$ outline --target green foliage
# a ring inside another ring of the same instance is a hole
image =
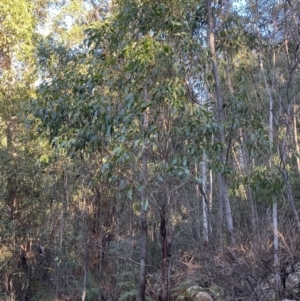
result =
[[[119,275],[119,277],[120,281],[119,281],[118,285],[121,289],[121,293],[118,299],[118,301],[131,301],[136,299],[136,285],[135,280],[134,282],[135,277],[134,273],[130,271],[131,272],[124,272]]]
[[[133,290],[122,292],[122,293],[118,299],[118,301],[132,301],[136,299],[136,291],[135,287],[133,288],[131,289]]]
[[[282,177],[279,171],[273,171],[265,167],[260,168],[256,168],[253,172],[252,176],[250,180],[250,186],[257,197],[258,200],[267,200],[268,204],[279,198],[277,197],[282,194],[284,186],[284,181],[283,183]]]
[[[0,21],[1,19],[0,47],[1,51],[8,55],[11,55],[11,52],[16,51],[18,55],[22,54],[27,56],[31,54],[33,49],[33,31],[35,23],[33,16],[33,5],[30,1],[24,0],[20,1],[12,0],[2,0],[0,4]]]
[[[88,275],[87,287],[86,292],[86,296],[85,301],[92,301],[94,300],[101,295],[101,292],[99,287],[96,281],[95,280],[92,276],[93,275]]]

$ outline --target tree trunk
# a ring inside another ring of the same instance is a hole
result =
[[[264,67],[263,63],[261,45],[261,38],[259,29],[256,26],[257,35],[259,43],[259,65],[261,73],[267,94],[269,98],[269,141],[270,145],[269,162],[269,168],[272,169],[273,159],[274,134],[273,121],[273,112],[274,102],[272,94],[272,90],[274,89],[274,77],[273,78],[271,88],[270,88],[264,71]],[[273,204],[272,211],[273,209],[273,233],[274,255],[274,262],[273,267],[274,265],[275,281],[275,288],[278,292],[280,288],[280,269],[279,252],[278,219],[277,205],[277,201],[273,196],[272,200]],[[275,69],[275,53],[273,53],[273,68]],[[271,70],[273,75],[275,74],[275,70]]]
[[[170,202],[170,198],[168,186],[168,176],[166,173],[164,177],[164,182],[161,201],[160,208],[160,232],[161,240],[162,260],[161,264],[162,276],[162,281],[160,294],[159,299],[161,301],[170,301],[170,271],[171,249],[171,242],[169,222]],[[168,163],[169,159],[170,143],[170,138],[169,134],[170,130],[170,125],[169,120],[170,112],[169,107],[166,107],[166,110],[162,112],[163,116],[163,128],[165,135],[165,144],[163,148],[162,158],[164,163]]]
[[[298,106],[295,104],[294,103],[293,110],[293,133],[295,146],[296,154],[296,158],[297,170],[299,177],[300,175],[300,155],[298,139],[297,124],[297,112]]]
[[[171,252],[171,246],[168,228],[168,217],[167,210],[168,212],[167,199],[168,197],[165,192],[163,198],[163,204],[161,210],[160,219],[161,217],[160,230],[161,237],[162,259],[162,284],[160,296],[160,300],[163,301],[169,301],[170,297],[170,291],[169,272]]]
[[[297,228],[299,234],[300,232],[300,223],[296,207],[295,208],[294,196],[292,190],[291,183],[290,185],[289,175],[288,171],[286,167],[286,162],[288,154],[288,141],[287,143],[288,136],[290,132],[290,120],[294,119],[293,114],[294,116],[294,107],[291,103],[288,108],[288,114],[286,122],[286,129],[282,147],[281,151],[281,155],[282,169],[281,169],[283,176],[283,178],[286,188],[287,197],[293,213]],[[296,147],[296,152],[297,150],[297,145]]]
[[[18,209],[16,190],[17,189],[16,180],[15,169],[12,173],[11,170],[7,178],[6,197],[6,203],[10,211],[10,216],[11,220],[13,220],[17,219],[17,214],[19,214]],[[12,160],[14,157],[14,136],[13,134],[16,127],[17,118],[15,117],[11,117],[7,120],[6,125],[6,141],[7,151],[11,158]]]
[[[224,126],[225,118],[224,114],[223,101],[221,93],[221,87],[219,74],[218,70],[216,52],[215,48],[214,25],[212,10],[212,4],[211,0],[206,0],[207,13],[208,27],[208,41],[210,49],[212,66],[212,70],[215,83],[215,92],[217,105],[217,109],[216,116],[219,127],[219,141],[224,147],[225,143],[225,131]],[[226,176],[223,171],[218,173],[219,191],[219,218],[223,218],[223,214],[222,211],[224,206],[225,219],[227,228],[231,244],[234,244],[235,241],[234,236],[234,230],[232,217],[230,204],[228,194],[228,188]],[[221,164],[226,164],[225,154],[225,150],[221,149],[219,152],[219,160]]]
[[[202,170],[203,183],[202,194],[202,201],[203,221],[203,239],[205,243],[208,243],[209,239],[209,233],[208,214],[208,200],[207,195],[208,197],[207,190],[208,192],[207,185],[207,156],[205,152],[205,150],[203,153]]]
[[[257,220],[258,220],[257,215],[256,207],[254,202],[252,193],[251,189],[248,184],[247,186],[246,184],[246,192],[249,203],[251,215],[251,220],[252,230],[255,234],[256,236]],[[242,158],[244,166],[245,173],[248,178],[250,178],[249,165],[250,167],[249,157],[245,148],[243,133],[242,129],[240,127],[239,132],[239,141],[241,149]]]
[[[147,151],[148,145],[146,132],[148,128],[148,120],[149,106],[144,114],[143,126],[144,134],[144,145],[142,151],[142,162],[141,175],[142,179],[141,198],[140,224],[141,230],[141,243],[140,266],[139,283],[138,288],[137,301],[145,301],[146,279],[146,270],[147,248],[147,204],[146,193],[147,175],[147,171],[148,155]],[[148,100],[148,93],[149,92],[145,91],[145,100]]]
[[[82,238],[83,250],[83,259],[82,257],[83,263],[83,280],[82,297],[82,301],[85,301],[86,299],[87,283],[87,276],[88,272],[87,270],[88,266],[87,262],[88,258],[87,249],[87,214],[87,207],[86,196],[84,192],[83,201],[83,207],[84,205],[83,212],[83,217],[82,215],[83,223],[83,234]]]

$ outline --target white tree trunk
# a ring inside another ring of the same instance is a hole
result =
[[[274,255],[274,261],[275,283],[275,289],[279,291],[280,285],[280,279],[279,268],[280,270],[279,261],[279,248],[278,225],[278,218],[277,205],[277,201],[274,197],[272,200],[273,204],[272,211],[273,209],[273,233]],[[263,79],[265,85],[266,91],[269,97],[269,139],[270,147],[269,166],[270,170],[272,168],[273,154],[273,109],[274,103],[270,87],[269,87],[265,73],[263,63],[261,49],[259,51],[259,60],[260,68]],[[259,41],[261,40],[259,31],[257,28],[257,33]],[[273,54],[273,65],[275,65],[275,58]]]
[[[207,244],[209,240],[208,232],[209,228],[208,223],[208,215],[207,192],[208,191],[207,186],[207,156],[205,152],[206,151],[203,152],[202,169],[203,184],[202,193],[202,203],[203,223],[203,239]]]
[[[219,73],[217,63],[217,59],[215,47],[214,26],[213,16],[212,9],[212,4],[211,0],[206,0],[207,13],[208,27],[208,41],[210,49],[211,57],[212,70],[214,78],[215,84],[215,92],[217,105],[217,109],[216,116],[219,127],[219,142],[223,145],[225,145],[225,131],[224,126],[225,120],[224,111],[223,100],[221,92],[221,87]],[[222,219],[223,217],[223,206],[224,208],[225,218],[227,229],[231,243],[234,244],[234,230],[231,209],[228,194],[228,186],[226,176],[223,172],[218,172],[219,192],[219,218]],[[219,160],[221,164],[226,164],[225,150],[219,150]],[[222,236],[221,239],[222,242]]]

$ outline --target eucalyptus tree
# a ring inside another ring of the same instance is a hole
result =
[[[160,295],[163,301],[170,298],[170,282],[172,231],[170,221],[174,192],[191,177],[190,166],[206,146],[201,140],[201,135],[215,130],[215,126],[211,124],[211,116],[206,108],[188,102],[185,91],[184,70],[179,63],[183,56],[182,39],[188,40],[190,34],[188,24],[181,21],[186,12],[179,6],[184,4],[176,1],[176,9],[168,3],[126,1],[118,4],[110,16],[95,24],[87,31],[87,43],[74,50],[74,55],[69,51],[66,56],[62,55],[63,69],[58,59],[56,71],[51,74],[51,79],[40,86],[38,98],[32,102],[33,109],[43,131],[55,147],[66,149],[70,155],[98,152],[100,159],[99,174],[102,179],[106,176],[117,183],[125,183],[129,198],[134,201],[136,197],[140,199],[142,233],[144,233],[140,249],[141,257],[138,299],[145,300],[146,258],[146,218],[150,205],[155,207],[159,214],[162,256],[162,285]],[[176,146],[180,137],[182,146]],[[59,51],[64,52],[64,48],[59,46]],[[185,150],[192,150],[188,156]],[[142,167],[142,180],[139,172]]]
[[[226,147],[225,146],[225,135],[224,124],[225,120],[224,111],[224,106],[222,94],[221,89],[221,85],[219,73],[217,63],[217,59],[215,41],[215,36],[214,34],[215,30],[214,17],[212,11],[212,1],[207,0],[206,3],[207,18],[208,30],[208,42],[210,49],[211,57],[212,71],[214,78],[215,85],[216,105],[216,117],[219,127],[220,131],[219,136],[219,142],[223,145],[222,148]],[[219,198],[220,208],[219,210],[221,221],[222,219],[223,206],[225,210],[225,217],[227,228],[230,238],[232,244],[234,244],[234,232],[233,223],[230,204],[228,194],[228,185],[226,177],[226,170],[218,172],[219,190]],[[219,151],[219,158],[220,164],[226,164],[226,158],[225,149]]]

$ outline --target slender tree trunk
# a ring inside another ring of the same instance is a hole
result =
[[[225,147],[225,131],[224,126],[225,120],[223,102],[221,91],[221,87],[220,80],[217,63],[217,59],[215,47],[214,26],[213,16],[212,9],[212,0],[206,0],[208,27],[208,41],[210,49],[212,66],[212,70],[215,83],[215,90],[217,106],[217,111],[216,115],[219,128],[219,142]],[[235,241],[234,236],[234,230],[231,209],[228,194],[228,186],[226,177],[224,173],[220,171],[218,174],[219,190],[219,218],[223,218],[223,213],[220,213],[224,206],[225,219],[227,228],[231,244],[234,244]],[[221,164],[226,164],[225,150],[223,149],[219,151],[219,160]]]
[[[147,137],[146,133],[148,129],[148,117],[149,109],[148,107],[144,115],[143,125],[144,135],[144,145],[142,151],[142,162],[141,175],[143,184],[141,190],[141,209],[140,216],[141,238],[141,247],[140,268],[139,283],[138,288],[137,301],[145,301],[146,279],[146,271],[147,249],[147,203],[146,194],[147,174],[148,154],[147,150],[148,146]],[[148,100],[148,93],[145,89],[145,100]]]
[[[96,200],[99,212],[98,213],[98,218],[99,238],[99,243],[100,241],[99,248],[99,274],[100,278],[102,278],[103,260],[103,256],[104,252],[103,243],[104,238],[103,231],[103,203],[101,186],[99,186],[99,190],[97,187],[95,190],[95,200]]]
[[[169,234],[168,223],[168,200],[167,187],[165,187],[165,191],[164,191],[160,216],[161,220],[160,225],[161,243],[162,251],[162,286],[160,296],[160,300],[163,301],[169,301],[170,297],[170,285],[169,272],[171,253],[171,246]]]
[[[162,282],[160,296],[161,301],[170,301],[170,276],[171,244],[170,229],[169,220],[170,202],[170,198],[168,186],[168,176],[169,175],[165,174],[162,195],[160,213],[160,231],[161,237],[162,259],[161,267],[162,269]],[[169,133],[170,129],[169,119],[170,111],[168,106],[163,114],[163,127],[165,134],[166,139],[163,154],[163,162],[168,163],[169,159],[170,141]]]
[[[202,204],[203,224],[203,239],[205,243],[208,243],[209,239],[209,232],[208,215],[207,192],[208,191],[207,186],[207,156],[205,152],[206,151],[203,152],[202,169],[203,184],[202,193]]]
[[[285,183],[288,200],[290,204],[297,226],[298,233],[300,233],[300,226],[299,217],[295,206],[293,194],[289,179],[289,174],[286,168],[287,151],[287,139],[289,134],[290,120],[292,120],[293,134],[294,143],[295,147],[296,159],[296,164],[298,176],[300,176],[300,158],[297,127],[297,116],[298,104],[294,103],[295,99],[292,100],[290,96],[290,91],[293,88],[288,84],[286,94],[287,92],[287,99],[289,103],[287,120],[286,123],[286,130],[285,137],[283,143],[282,152],[281,157],[282,155],[283,170],[282,168],[284,183]],[[287,35],[287,28],[289,24],[285,23],[285,40],[284,38],[286,56],[288,68],[290,70],[294,67],[292,65],[296,66],[299,63],[295,61],[291,64],[292,56],[290,56],[289,43],[289,39]],[[285,20],[287,21],[290,16],[286,16],[287,10],[285,10]],[[294,13],[292,13],[294,22],[296,21]],[[292,72],[290,71],[290,76],[290,80],[292,80]],[[299,32],[296,33],[298,39],[299,41]],[[292,5],[289,3],[291,9],[294,9]]]
[[[87,279],[87,211],[86,196],[84,192],[83,201],[83,225],[83,235],[82,239],[83,247],[83,284],[82,297],[82,301],[85,301],[86,299]]]
[[[293,110],[293,133],[295,146],[296,154],[296,158],[297,170],[299,177],[300,175],[300,153],[298,139],[297,122],[297,116],[298,106],[295,104],[294,103]]]
[[[6,185],[6,199],[5,197],[6,204],[10,212],[10,219],[13,220],[17,218],[18,210],[17,205],[17,191],[16,174],[15,170],[9,169]],[[15,137],[14,133],[16,129],[17,121],[17,117],[12,115],[8,108],[8,113],[4,108],[4,116],[0,116],[6,121],[6,142],[7,152],[10,156],[13,161],[14,157],[14,150],[15,152],[14,137]],[[0,48],[0,69],[4,71],[10,71],[12,68],[12,63],[11,54],[6,52],[3,48]],[[11,166],[14,167],[14,165]]]
[[[273,127],[273,112],[274,102],[272,94],[272,91],[274,87],[274,78],[273,76],[272,84],[271,88],[270,88],[265,74],[262,56],[261,43],[261,38],[259,29],[256,27],[257,36],[259,41],[259,63],[260,69],[265,87],[267,93],[269,98],[269,137],[270,147],[269,164],[269,168],[272,169],[273,159],[274,130]],[[277,201],[273,196],[272,200],[273,204],[272,211],[273,209],[273,233],[274,255],[274,260],[275,284],[275,289],[278,291],[280,288],[280,274],[279,276],[280,269],[279,252],[278,219],[277,205]],[[275,54],[273,51],[273,68],[275,68]],[[273,75],[274,76],[276,70],[272,70]]]
[[[287,197],[293,213],[297,228],[299,234],[300,232],[300,223],[298,214],[295,206],[294,197],[292,190],[291,183],[290,185],[289,175],[288,171],[286,167],[286,163],[288,150],[287,147],[288,147],[288,143],[287,141],[290,130],[290,120],[294,120],[293,113],[293,107],[294,107],[291,103],[288,108],[288,114],[286,122],[286,127],[285,136],[283,142],[281,153],[282,170],[283,178],[286,188]]]
[[[201,238],[202,237],[204,242],[206,245],[208,244],[210,231],[209,224],[209,201],[208,188],[208,184],[207,177],[208,179],[207,170],[207,161],[206,163],[207,157],[204,151],[203,154],[203,160],[201,164],[202,173],[201,176],[203,180],[202,189],[201,189],[199,184],[197,182],[195,187],[197,196],[196,201],[195,208],[197,208],[197,215],[199,216],[198,221],[198,227],[199,231],[198,233],[198,237]],[[198,175],[198,167],[196,163],[195,166],[195,174]],[[199,207],[199,205],[200,195],[202,203]],[[200,239],[201,244],[202,240]],[[202,219],[201,221],[201,217],[202,215]]]
[[[258,218],[257,217],[256,207],[254,202],[252,193],[251,189],[248,184],[246,186],[247,200],[248,198],[251,214],[251,220],[252,230],[256,235],[257,222]],[[240,127],[239,132],[239,141],[241,149],[242,158],[244,166],[245,173],[247,177],[250,177],[249,166],[250,166],[249,157],[245,148],[243,133],[242,129]]]
[[[274,259],[275,281],[275,287],[278,291],[280,288],[280,277],[279,272],[280,268],[279,253],[279,243],[278,218],[277,205],[277,201],[274,197],[273,200],[273,235],[274,241],[273,239],[274,249]],[[262,58],[260,61],[261,67],[262,72],[266,87],[267,91],[269,95],[269,132],[270,150],[270,154],[269,167],[272,168],[272,162],[273,154],[272,156],[273,140],[273,100],[270,89],[269,89],[266,78],[263,68],[262,62]]]
[[[18,209],[17,199],[16,192],[17,187],[16,182],[16,178],[15,171],[10,170],[9,174],[7,178],[6,197],[6,203],[10,211],[10,217],[12,220],[17,219]],[[14,136],[13,134],[16,126],[17,118],[15,117],[11,117],[7,120],[6,125],[6,145],[8,154],[10,155],[12,160],[14,157]]]
[[[18,220],[18,216],[20,213],[18,210],[17,191],[16,172],[14,163],[10,168],[7,179],[6,186],[6,194],[5,199],[6,205],[9,210],[9,218],[13,221]],[[13,135],[16,123],[16,117],[10,117],[6,122],[6,142],[7,152],[10,156],[12,161],[14,157],[14,135]],[[13,234],[11,238],[11,242],[13,247],[13,255],[14,263],[16,266],[19,256],[17,245],[18,239],[18,223],[16,222],[11,223],[12,227]],[[15,300],[15,290],[12,285],[10,295],[11,300]],[[5,275],[10,278],[11,276],[8,270]],[[12,284],[13,282],[9,283]]]
[[[202,211],[200,207],[201,207],[200,202],[199,204],[200,198],[200,196],[203,196],[201,191],[200,190],[199,185],[197,182],[195,186],[196,195],[194,207],[197,212],[198,220],[197,218],[198,230],[197,236],[200,238],[201,238],[201,234],[203,227],[203,222],[201,219],[202,214],[201,213]],[[198,178],[199,175],[197,163],[195,163],[195,174]],[[201,242],[201,239],[198,241]]]
[[[66,171],[63,171],[63,177],[62,175],[63,183],[63,194],[61,211],[60,224],[60,236],[59,249],[62,254],[63,250],[64,244],[63,245],[64,238],[63,240],[64,232],[64,221],[65,215],[67,211],[68,204],[68,175]]]
[[[212,213],[213,194],[213,173],[212,169],[210,169],[209,174],[208,190],[207,197],[208,204],[209,224],[209,235],[211,239],[212,241],[214,237],[213,234],[213,223],[212,216],[211,211]],[[211,140],[212,145],[214,141],[214,136],[212,135]],[[223,235],[219,236],[222,237],[222,236]]]

